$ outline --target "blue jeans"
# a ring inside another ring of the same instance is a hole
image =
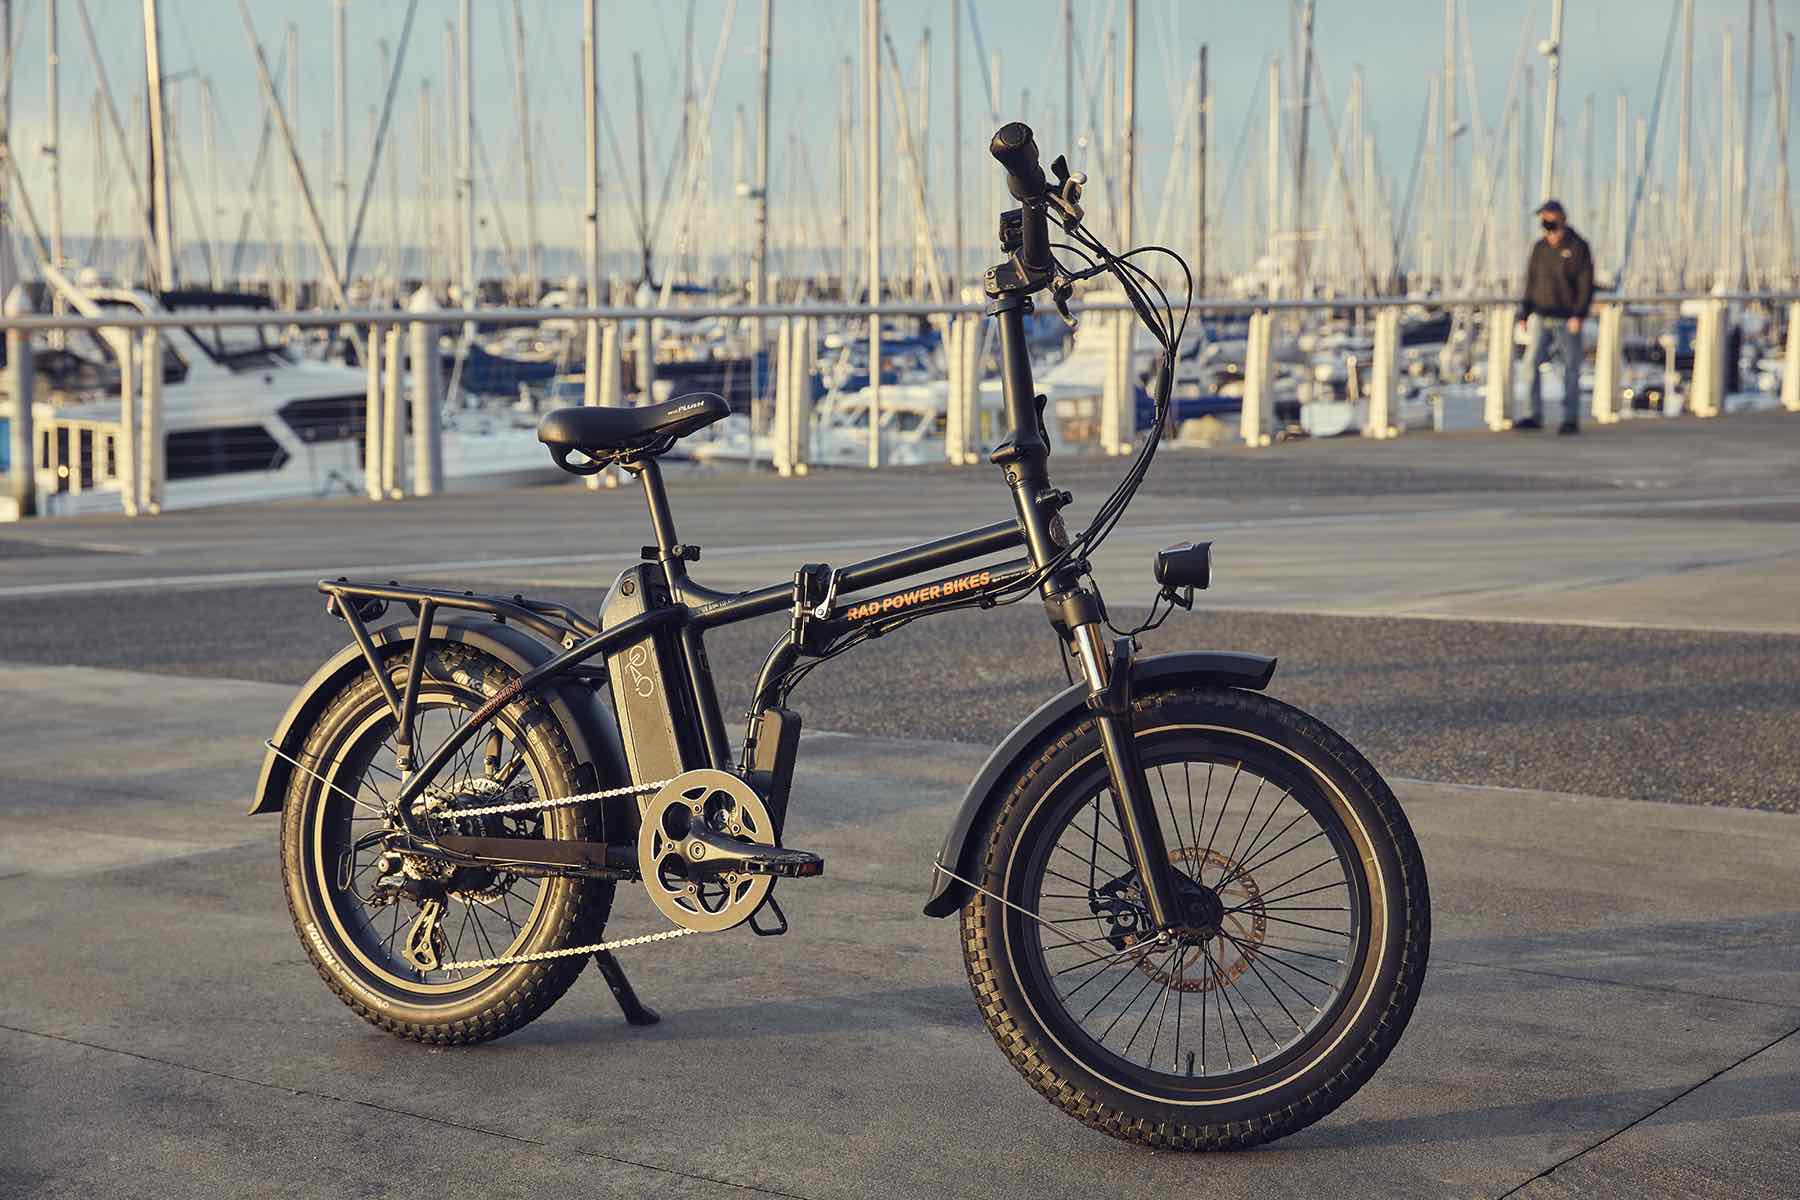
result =
[[[1530,383],[1529,388],[1530,416],[1541,423],[1543,419],[1543,405],[1540,366],[1553,356],[1563,364],[1564,379],[1563,420],[1565,424],[1579,425],[1581,392],[1579,377],[1583,357],[1581,335],[1567,329],[1567,317],[1541,317],[1536,339],[1529,360]]]

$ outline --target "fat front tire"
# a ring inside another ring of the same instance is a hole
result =
[[[284,804],[281,851],[284,887],[297,934],[315,968],[336,996],[367,1021],[401,1038],[442,1045],[479,1043],[512,1032],[545,1012],[574,983],[588,956],[567,956],[486,968],[420,970],[403,955],[406,933],[422,907],[412,895],[393,895],[393,880],[427,878],[443,898],[441,962],[473,961],[561,949],[599,940],[614,896],[611,882],[528,878],[456,867],[452,872],[417,859],[384,873],[379,845],[355,852],[358,836],[387,826],[382,803],[400,784],[392,770],[395,724],[376,677],[365,670],[345,684],[308,732],[298,759],[328,781],[296,769]],[[495,791],[491,780],[503,779],[512,796],[563,797],[577,792],[577,767],[567,735],[551,710],[535,696],[511,700],[446,768],[430,789],[473,807]],[[421,758],[517,676],[510,667],[478,651],[447,641],[430,647],[421,679],[415,752]],[[435,833],[588,840],[600,833],[585,805],[478,818],[424,817]],[[385,663],[396,689],[404,690],[408,659],[397,654]]]
[[[978,830],[977,893],[962,910],[960,926],[969,981],[991,1035],[1026,1080],[1050,1101],[1098,1131],[1150,1147],[1185,1151],[1242,1149],[1291,1134],[1328,1114],[1368,1081],[1398,1042],[1418,998],[1429,952],[1429,900],[1425,870],[1413,833],[1391,790],[1361,754],[1321,722],[1265,696],[1236,689],[1188,687],[1145,694],[1133,702],[1137,743],[1189,921],[1180,933],[1156,937],[1121,833],[1096,726],[1090,717],[1043,745],[1003,787],[1003,797]]]

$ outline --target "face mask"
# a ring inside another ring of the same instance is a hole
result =
[[[1560,221],[1554,218],[1545,218],[1541,220],[1542,228],[1547,232],[1556,232],[1560,227]]]

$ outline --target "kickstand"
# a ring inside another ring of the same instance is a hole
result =
[[[659,1023],[660,1017],[655,1011],[642,1003],[615,956],[609,951],[602,950],[596,953],[595,957],[599,970],[618,1003],[628,1023],[634,1026],[647,1026]]]

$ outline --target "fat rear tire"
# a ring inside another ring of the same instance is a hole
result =
[[[321,825],[331,793],[316,777],[296,769],[284,805],[280,860],[289,910],[302,946],[331,991],[366,1021],[403,1039],[442,1045],[474,1044],[506,1035],[538,1017],[566,992],[585,966],[588,956],[568,956],[487,969],[447,987],[410,986],[354,944],[330,864],[321,862]],[[355,746],[392,724],[380,686],[366,670],[350,680],[324,710],[304,739],[300,760],[329,777],[354,773]],[[553,950],[600,940],[615,890],[610,882],[546,879],[514,950],[528,952]],[[542,797],[576,793],[577,768],[567,735],[550,709],[534,696],[522,696],[505,705],[494,720],[512,731]],[[457,643],[435,643],[428,652],[419,695],[455,699],[467,713],[513,682],[517,673],[495,658]],[[588,840],[596,831],[586,805],[543,811],[543,837]],[[385,663],[396,688],[404,689],[407,659],[397,655]]]

